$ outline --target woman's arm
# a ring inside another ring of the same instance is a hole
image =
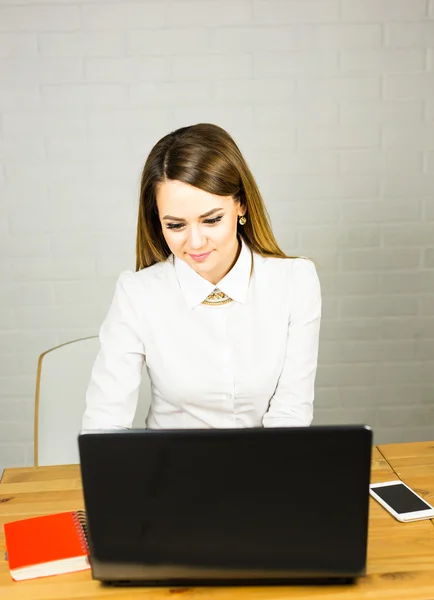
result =
[[[145,355],[145,348],[140,336],[141,326],[140,299],[134,273],[129,271],[120,274],[113,299],[106,318],[101,327],[99,336],[101,346],[92,370],[91,378],[86,394],[86,407],[82,423],[83,430],[111,429],[122,429],[131,428],[136,410],[141,376]]]
[[[268,410],[263,418],[263,427],[281,427],[304,426],[310,425],[313,417],[314,385],[317,366],[321,309],[321,294],[319,281],[314,264],[308,259],[294,259],[292,266],[292,299],[289,320],[286,353],[284,364],[275,392],[270,402]]]

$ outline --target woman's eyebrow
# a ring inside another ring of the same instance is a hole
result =
[[[199,218],[205,218],[221,210],[223,210],[223,208],[215,208],[200,216]],[[184,219],[168,215],[163,216],[163,220],[170,220],[174,221],[183,222],[186,220]]]

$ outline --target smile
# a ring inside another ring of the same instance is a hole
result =
[[[210,252],[202,254],[189,254],[189,255],[194,261],[198,262],[202,262],[206,260],[207,258],[211,253],[211,250]]]

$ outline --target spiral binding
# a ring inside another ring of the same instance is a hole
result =
[[[86,512],[82,510],[78,510],[73,513],[73,520],[80,540],[80,544],[83,551],[89,554],[88,537],[88,532],[87,523]]]

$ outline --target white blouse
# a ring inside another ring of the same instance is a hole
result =
[[[317,363],[321,307],[320,285],[314,264],[308,259],[265,258],[251,252],[243,241],[239,257],[233,268],[216,286],[201,277],[185,262],[171,255],[167,260],[137,272],[127,271],[120,275],[109,312],[100,330],[101,347],[93,368],[86,396],[86,408],[82,425],[84,430],[130,428],[136,411],[142,369],[145,363],[151,381],[152,399],[147,428],[224,428],[309,426],[313,416],[314,385]],[[203,301],[216,287],[227,294],[234,302],[219,306],[202,305]]]

